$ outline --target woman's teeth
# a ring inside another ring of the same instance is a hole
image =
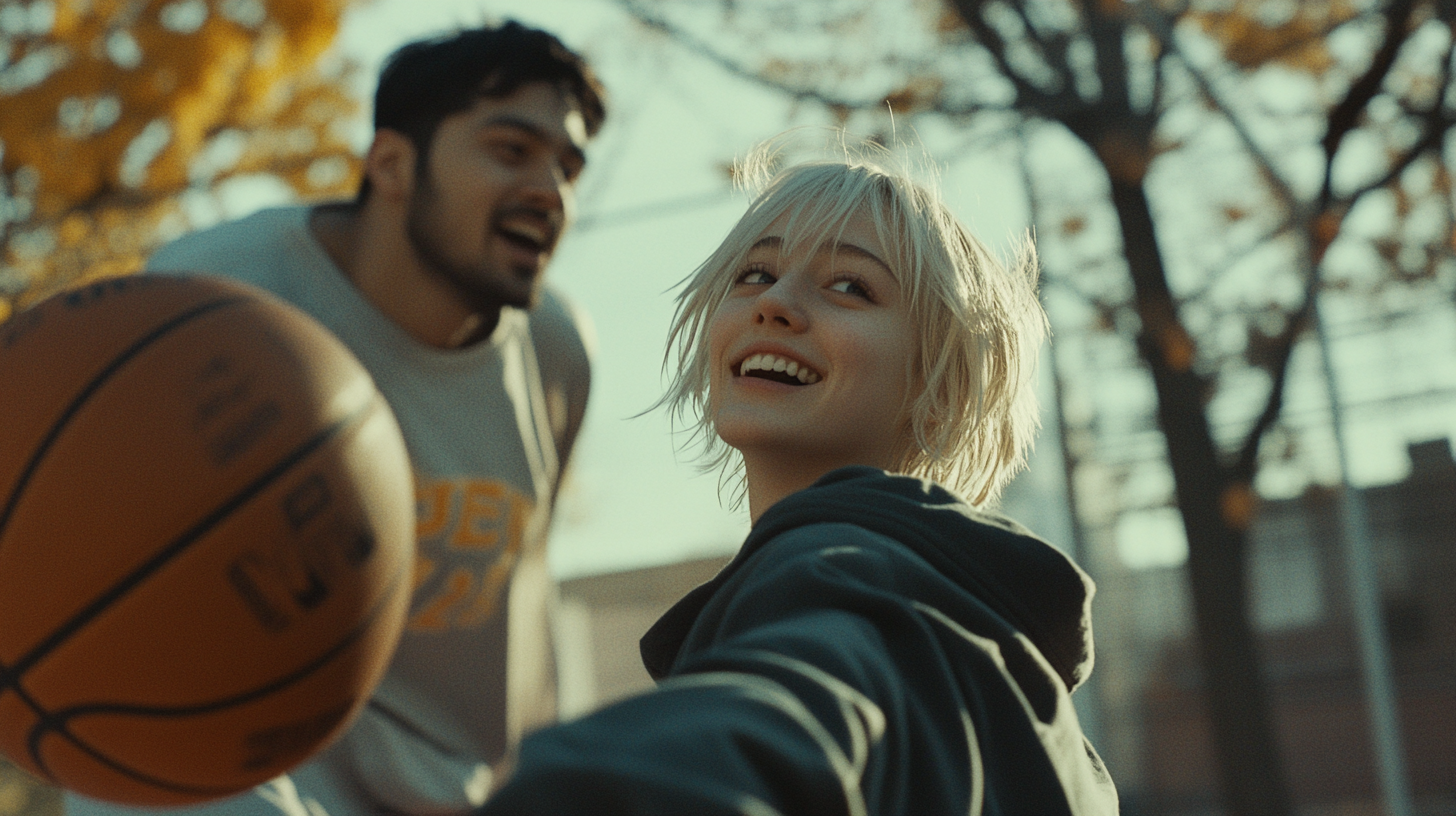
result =
[[[769,354],[757,354],[749,357],[741,363],[739,372],[740,376],[746,375],[751,371],[758,371],[782,373],[806,385],[818,382],[822,378],[819,374],[806,366],[795,361]]]

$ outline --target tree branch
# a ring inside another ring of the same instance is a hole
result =
[[[1456,56],[1456,38],[1453,39],[1442,65],[1439,86],[1435,94],[1430,109],[1418,115],[1424,126],[1420,137],[1394,161],[1388,171],[1378,179],[1354,191],[1346,198],[1346,202],[1352,203],[1368,193],[1391,184],[1408,167],[1419,157],[1430,151],[1439,149],[1445,135],[1456,123],[1456,118],[1446,112],[1444,102],[1452,82],[1452,61]]]
[[[1414,0],[1394,0],[1385,13],[1387,24],[1384,41],[1364,74],[1351,85],[1344,98],[1328,115],[1326,133],[1322,141],[1326,156],[1326,172],[1319,198],[1321,203],[1332,201],[1332,174],[1330,170],[1339,147],[1346,135],[1357,126],[1360,113],[1374,96],[1378,94],[1408,34],[1407,30],[1414,5]]]
[[[1295,225],[1294,220],[1287,215],[1280,222],[1253,239],[1228,251],[1215,262],[1204,267],[1200,276],[1205,281],[1202,285],[1180,297],[1180,303],[1196,301],[1205,297],[1231,268],[1245,258],[1267,247],[1270,240],[1293,229]]]
[[[1013,67],[1008,56],[1008,44],[997,30],[986,21],[981,13],[985,3],[981,0],[952,0],[952,4],[962,20],[975,36],[976,40],[992,57],[1004,78],[1011,82],[1018,96],[1024,100],[1023,104],[1032,109],[1046,113],[1060,107],[1058,95],[1048,94],[1020,75]],[[1063,81],[1064,93],[1069,85]]]
[[[1265,434],[1277,421],[1281,412],[1289,365],[1294,345],[1307,327],[1315,305],[1320,279],[1317,253],[1307,251],[1308,264],[1300,303],[1289,313],[1283,331],[1273,339],[1273,364],[1269,369],[1271,380],[1268,400],[1243,440],[1231,466],[1233,477],[1248,483],[1256,471],[1259,446]],[[1279,198],[1287,204],[1289,224],[1304,224],[1316,221],[1315,211],[1302,205],[1291,184],[1279,174],[1272,160],[1234,109],[1224,101],[1210,77],[1184,52],[1169,21],[1158,14],[1149,14],[1148,3],[1138,5],[1140,19],[1171,53],[1177,56],[1188,71],[1202,95],[1216,111],[1226,119]],[[1332,212],[1319,214],[1327,218],[1339,218]],[[1327,157],[1326,179],[1333,160]]]
[[[665,35],[685,47],[696,55],[708,60],[734,76],[785,94],[795,101],[811,101],[830,109],[871,110],[880,108],[884,98],[850,98],[828,94],[818,88],[772,79],[723,54],[706,41],[654,13],[638,0],[616,0],[621,8],[642,26]],[[986,109],[978,105],[958,111],[966,115]]]
[[[1268,370],[1271,380],[1268,400],[1260,414],[1245,436],[1231,469],[1235,479],[1251,483],[1257,470],[1259,448],[1264,436],[1278,420],[1281,413],[1294,345],[1307,328],[1315,306],[1319,277],[1312,273],[1307,279],[1301,303],[1287,318],[1285,328],[1272,340],[1274,365]]]
[[[1320,262],[1324,250],[1337,234],[1344,216],[1362,196],[1393,182],[1417,157],[1439,146],[1443,136],[1452,126],[1452,118],[1444,112],[1443,101],[1451,81],[1452,44],[1443,63],[1440,90],[1425,117],[1426,130],[1413,146],[1395,161],[1381,179],[1357,190],[1343,200],[1336,201],[1331,198],[1329,179],[1333,161],[1332,144],[1334,149],[1357,118],[1342,110],[1351,99],[1359,98],[1366,91],[1352,91],[1330,116],[1331,125],[1327,133],[1336,133],[1341,126],[1345,128],[1334,141],[1326,139],[1326,182],[1321,192],[1318,213],[1312,226],[1317,244],[1307,276],[1301,305],[1288,316],[1285,328],[1273,341],[1275,364],[1271,371],[1271,388],[1268,402],[1246,437],[1234,466],[1235,472],[1251,479],[1257,468],[1258,448],[1263,436],[1278,420],[1293,347],[1312,319],[1321,281]],[[1377,72],[1373,64],[1358,86]],[[1381,82],[1391,66],[1387,65],[1379,71]],[[1388,36],[1381,51],[1391,50]],[[1371,98],[1367,95],[1361,103],[1361,108]],[[1343,125],[1335,125],[1337,114]]]
[[[1087,28],[1092,38],[1096,55],[1097,74],[1101,88],[1104,106],[1132,115],[1130,80],[1124,47],[1124,28],[1109,17],[1102,9],[1099,3],[1083,3],[1083,11],[1087,19]],[[1156,111],[1156,103],[1151,108]]]
[[[1177,57],[1192,77],[1200,93],[1218,113],[1226,119],[1245,148],[1275,189],[1277,195],[1293,209],[1298,206],[1298,198],[1292,187],[1278,172],[1271,158],[1253,136],[1250,129],[1234,109],[1223,99],[1211,78],[1186,53],[1176,35],[1172,23],[1146,1],[1137,5],[1139,21],[1143,23],[1169,53]]]

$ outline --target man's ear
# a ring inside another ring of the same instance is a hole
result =
[[[413,193],[415,184],[416,154],[412,141],[402,133],[387,129],[380,129],[376,133],[364,159],[363,172],[370,181],[371,195],[387,200],[398,201],[407,200]]]

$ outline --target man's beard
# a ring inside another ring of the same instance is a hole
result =
[[[414,252],[427,268],[455,287],[477,311],[490,311],[503,306],[526,309],[535,305],[539,295],[539,274],[501,267],[486,258],[476,263],[461,263],[451,258],[448,248],[459,237],[442,234],[440,227],[442,220],[437,214],[439,205],[437,192],[431,179],[426,174],[412,197],[407,214],[407,237]],[[507,281],[520,281],[527,277],[534,277],[525,287],[508,285]],[[482,223],[482,229],[492,229],[493,220]],[[491,236],[487,235],[483,237],[487,242]]]

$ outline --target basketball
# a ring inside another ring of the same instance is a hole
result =
[[[78,793],[123,804],[159,806],[201,802],[240,792],[289,770],[342,732],[383,675],[404,624],[411,586],[415,510],[409,461],[393,415],[362,366],[332,334],[291,305],[252,287],[215,278],[148,276],[110,279],[56,295],[0,324],[0,752],[33,774]]]

